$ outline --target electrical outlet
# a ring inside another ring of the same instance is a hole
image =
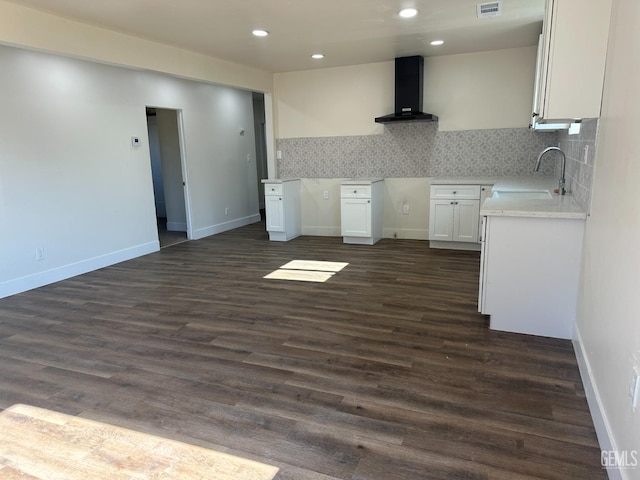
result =
[[[41,261],[45,259],[45,257],[44,248],[40,247],[38,247],[37,249],[36,247],[35,257],[37,261]]]
[[[277,150],[276,152],[276,156],[278,160],[281,160],[282,158],[282,152],[281,150]]]
[[[584,146],[583,163],[587,164],[588,162],[588,158],[589,146],[588,144]]]
[[[225,216],[228,216],[229,214],[229,208],[225,208]]]
[[[410,211],[410,205],[405,203],[402,206],[402,214],[404,215],[408,215]]]
[[[328,190],[324,190],[323,193],[323,199],[328,200],[329,198],[329,192]]]
[[[251,160],[251,154],[247,154],[247,162],[250,162]]]

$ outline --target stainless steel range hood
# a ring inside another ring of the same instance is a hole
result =
[[[375,118],[375,122],[380,123],[408,122],[413,121],[437,121],[438,117],[432,114],[422,112],[423,97],[424,59],[422,56],[410,56],[395,58],[395,109],[394,113]]]

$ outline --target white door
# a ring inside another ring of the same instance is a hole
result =
[[[453,241],[476,243],[478,242],[479,208],[479,200],[455,200],[454,218]]]
[[[267,195],[269,196],[265,196],[266,224],[266,230],[270,232],[285,232],[284,203],[281,196]]]
[[[371,224],[371,199],[343,198],[341,201],[341,224],[342,236],[351,237],[372,237]]]
[[[454,200],[437,200],[431,199],[429,226],[429,240],[440,241],[453,241],[453,236]]]

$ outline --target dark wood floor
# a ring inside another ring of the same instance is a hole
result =
[[[151,433],[279,466],[278,480],[333,479],[606,479],[599,461],[599,451],[570,341],[488,331],[488,320],[476,312],[479,254],[428,249],[426,241],[384,240],[373,246],[343,245],[340,238],[302,237],[287,243],[269,242],[261,223],[198,241],[187,242],[144,257],[0,301],[0,408],[23,403]],[[325,283],[305,283],[261,278],[292,259],[349,262],[349,266]]]

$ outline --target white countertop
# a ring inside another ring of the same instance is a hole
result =
[[[431,179],[431,185],[452,185],[456,184],[463,185],[491,185],[495,187],[508,185],[511,190],[516,190],[520,187],[529,187],[527,189],[544,189],[557,188],[559,178],[536,175],[529,175],[527,176],[505,176],[483,177],[435,177]]]
[[[480,215],[485,216],[502,216],[525,217],[550,218],[577,219],[586,219],[586,211],[579,205],[578,205],[571,195],[562,195],[554,194],[552,199],[529,199],[497,198],[487,198],[482,205],[480,211]]]
[[[431,179],[431,185],[493,185],[499,179],[508,177],[455,177],[435,177]]]
[[[264,184],[279,184],[287,182],[295,181],[299,181],[301,179],[297,178],[292,178],[288,179],[263,179],[260,181]]]
[[[487,198],[481,206],[479,215],[488,216],[503,216],[549,218],[580,219],[586,219],[586,212],[574,199],[570,194],[564,195],[553,194],[552,198],[548,199],[492,198]],[[530,175],[515,177],[447,177],[435,178],[431,180],[431,185],[492,185],[492,191],[509,191],[513,192],[535,190],[547,190],[551,192],[558,188],[558,178],[552,177]]]
[[[357,179],[353,178],[351,179],[347,179],[342,181],[341,184],[344,185],[369,185],[385,180],[382,178],[371,178]]]

